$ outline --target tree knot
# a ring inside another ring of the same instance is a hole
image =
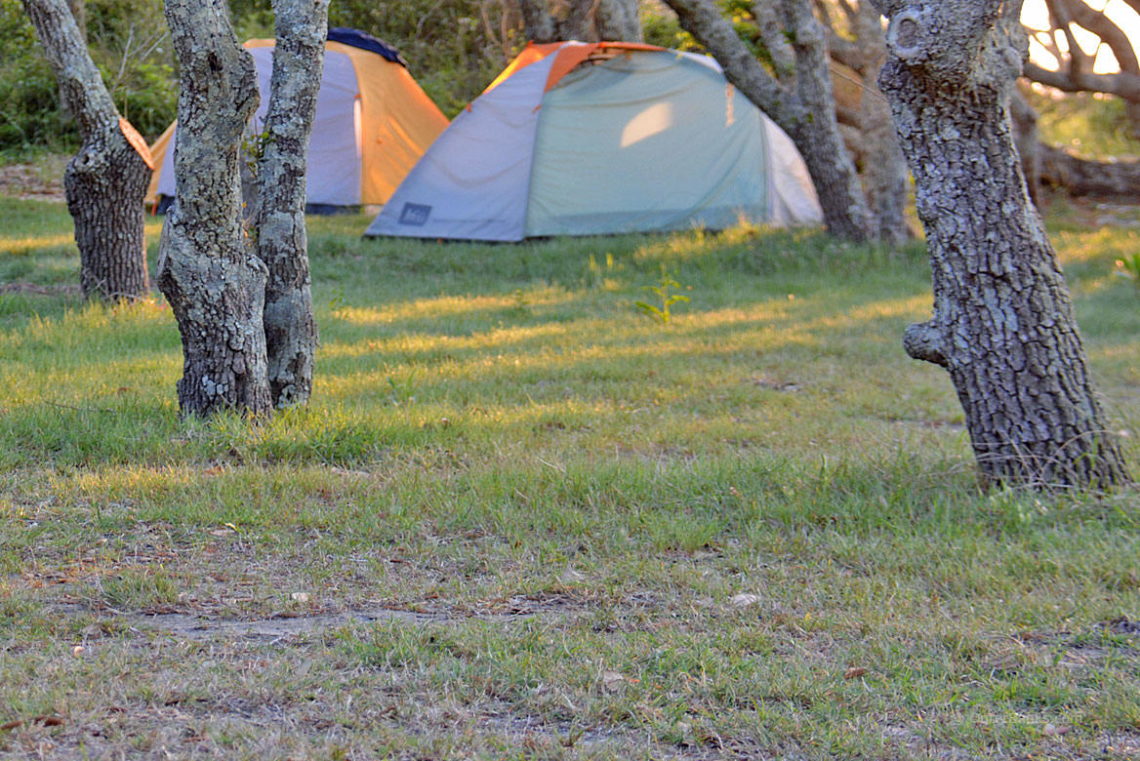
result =
[[[906,62],[913,62],[921,56],[925,49],[925,38],[929,25],[924,13],[920,9],[909,8],[892,16],[887,33],[887,45],[899,59]]]
[[[943,335],[936,325],[932,322],[910,324],[904,333],[903,346],[908,356],[944,367],[948,367],[948,362]]]

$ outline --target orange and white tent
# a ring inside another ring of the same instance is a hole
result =
[[[378,39],[354,30],[330,28],[323,71],[308,153],[307,200],[311,206],[349,206],[384,203],[429,146],[446,127],[449,121],[417,84],[396,51]],[[174,124],[150,148],[157,167],[148,194],[148,202],[156,202],[159,196],[176,196],[173,166]],[[267,110],[274,39],[254,39],[245,43],[255,62],[261,101],[252,129],[257,132]]]
[[[365,235],[510,241],[536,236],[600,234],[683,229],[698,226],[724,228],[745,220],[776,225],[817,224],[822,216],[806,167],[788,136],[726,81],[719,66],[711,58],[639,44],[567,42],[528,46],[488,88],[459,115],[424,155],[370,226]]]

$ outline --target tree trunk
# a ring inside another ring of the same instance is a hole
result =
[[[640,24],[638,4],[637,0],[599,0],[595,13],[595,23],[599,40],[612,41],[641,42],[643,38]]]
[[[1060,189],[1075,197],[1096,197],[1133,203],[1140,195],[1140,161],[1101,162],[1082,159],[1071,155],[1061,149],[1042,143],[1037,146],[1041,183]]]
[[[307,150],[321,79],[327,32],[328,0],[278,0],[274,4],[277,40],[274,51],[270,101],[264,128],[264,146],[257,165],[257,194],[255,218],[258,254],[268,269],[264,314],[269,386],[275,408],[307,403],[311,392],[317,333],[313,315],[305,217]]]
[[[177,387],[182,413],[204,416],[229,408],[257,415],[271,410],[263,321],[266,267],[254,253],[243,228],[239,152],[243,131],[258,102],[253,62],[234,37],[225,3],[219,0],[166,0],[165,10],[181,72],[175,159],[178,195],[166,217],[160,244],[159,284],[171,305],[183,340],[184,374]]]
[[[1019,155],[1028,193],[1034,204],[1038,206],[1041,181],[1041,155],[1037,122],[1037,114],[1023,94],[1016,87],[1011,94],[1010,109],[1011,125],[1014,140]]]
[[[25,7],[57,76],[65,103],[79,124],[83,146],[69,163],[65,175],[65,192],[75,225],[75,236],[81,259],[80,283],[85,296],[115,300],[144,298],[149,292],[145,248],[143,199],[153,166],[145,142],[128,122],[121,118],[84,44],[82,35],[65,0],[24,0]]]
[[[592,42],[603,41],[632,41],[637,42],[642,40],[637,0],[507,0],[508,3],[515,3],[522,16],[525,34],[528,40],[539,43],[573,40]]]
[[[787,84],[772,77],[749,51],[728,22],[708,0],[665,0],[678,16],[681,25],[699,41],[721,65],[728,80],[787,133],[801,153],[815,186],[828,231],[835,236],[855,241],[867,241],[871,236],[870,216],[853,163],[844,146],[837,122],[828,66],[828,54],[823,30],[813,18],[806,0],[780,0],[780,12],[765,13],[758,20],[761,34],[774,52],[774,60],[794,62],[794,71],[785,71],[777,64],[777,73],[783,73]],[[785,44],[791,48],[786,55],[779,54]],[[758,11],[768,7],[758,2]]]
[[[593,21],[594,0],[517,0],[524,24],[524,31],[528,40],[537,43],[547,43],[567,40],[598,41]]]
[[[1105,428],[1104,417],[1086,367],[1085,354],[1059,264],[1027,192],[1010,131],[1008,107],[1014,80],[1019,73],[1025,43],[1016,16],[1021,4],[990,0],[944,0],[938,4],[912,4],[904,0],[875,0],[890,22],[888,42],[891,55],[879,82],[890,99],[899,136],[917,183],[918,211],[926,230],[934,278],[934,319],[907,329],[904,345],[909,355],[947,368],[966,414],[966,423],[984,481],[1045,487],[1107,487],[1128,481],[1122,456]]]
[[[879,14],[869,2],[862,0],[854,14],[853,31],[863,54],[859,72],[865,87],[860,100],[859,122],[861,127],[865,159],[863,174],[868,203],[877,225],[877,237],[881,242],[898,245],[912,238],[905,214],[908,192],[909,172],[890,118],[890,106],[877,85],[878,76],[886,59],[886,46]]]

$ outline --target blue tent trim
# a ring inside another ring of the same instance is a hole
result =
[[[328,30],[328,40],[376,53],[391,62],[400,64],[407,68],[407,63],[396,49],[383,41],[364,32],[349,28],[334,27]]]

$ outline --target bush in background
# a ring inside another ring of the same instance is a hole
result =
[[[160,0],[89,0],[87,7],[87,32],[92,59],[99,67],[121,113],[146,137],[156,137],[176,115],[177,84]],[[0,0],[0,38],[6,43],[0,50],[0,152],[17,153],[40,150],[71,152],[80,144],[76,124],[61,111],[57,82],[19,0]]]

